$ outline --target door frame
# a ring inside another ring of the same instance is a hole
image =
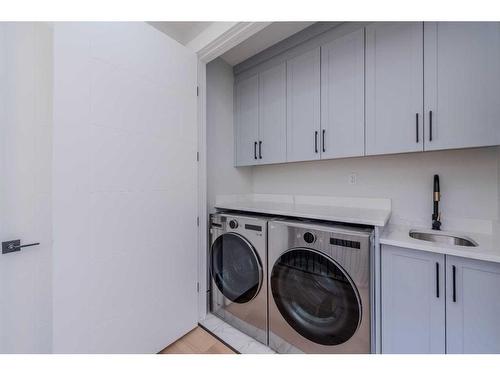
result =
[[[207,293],[209,285],[207,271],[208,230],[209,230],[207,199],[207,150],[206,127],[207,122],[206,105],[206,65],[232,48],[272,23],[270,22],[239,22],[202,48],[197,52],[198,60],[198,153],[198,219],[198,263],[197,267],[198,273],[198,319],[202,320],[206,317],[207,311]]]

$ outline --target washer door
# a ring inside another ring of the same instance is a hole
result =
[[[351,279],[341,266],[332,259],[321,253],[307,248],[294,248],[281,255],[274,264],[271,275],[271,289],[274,300],[280,312],[289,325],[302,336],[317,344],[326,345],[339,345],[350,339],[356,331],[361,321],[362,311],[359,294]]]
[[[262,284],[263,272],[260,260],[253,246],[242,236],[235,233],[225,233],[218,237],[211,246],[211,275],[220,292],[227,298],[233,302],[238,303],[245,303],[251,301],[258,293]]]

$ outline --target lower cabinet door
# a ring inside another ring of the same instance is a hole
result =
[[[447,353],[500,353],[500,264],[451,256],[446,257],[447,298],[446,309],[447,313],[446,328],[447,338],[446,343]]]
[[[381,313],[382,353],[445,353],[445,320],[444,255],[383,245],[381,260]]]

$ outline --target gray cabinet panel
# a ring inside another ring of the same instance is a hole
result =
[[[444,255],[406,249],[383,245],[381,259],[381,304],[382,308],[381,317],[382,353],[445,353],[445,306],[444,283]]]
[[[424,25],[425,57],[425,150],[431,150],[496,145],[500,143],[500,22],[431,22]],[[431,139],[430,120],[432,110],[432,141]]]
[[[319,159],[320,154],[320,49],[319,47],[295,57],[287,61],[287,161],[299,161]]]
[[[259,163],[256,157],[256,142],[258,142],[259,118],[259,79],[257,74],[244,80],[237,82],[235,86],[235,108],[236,112],[235,121],[236,125],[235,130],[236,151],[235,149],[236,159],[236,166],[240,166],[253,165]]]
[[[286,161],[286,64],[284,63],[259,73],[259,140],[261,143],[259,146],[259,160],[261,164],[284,162]]]
[[[446,256],[447,269],[446,273],[447,281],[447,301],[446,305],[447,317],[446,325],[447,339],[447,353],[500,353],[500,264],[450,256]],[[455,268],[455,281],[453,276]]]
[[[323,159],[364,155],[364,44],[364,29],[358,29],[331,42],[321,47],[321,129],[322,133],[321,158]]]
[[[366,154],[370,155],[418,151],[423,151],[423,123],[422,119],[423,105],[423,24],[419,22],[383,22],[371,24],[366,28]]]

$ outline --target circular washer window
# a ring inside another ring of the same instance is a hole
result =
[[[360,324],[362,311],[358,291],[348,275],[334,260],[316,251],[304,248],[297,248],[286,252],[279,257],[273,267],[271,275],[271,289],[274,300],[280,312],[289,325],[301,335],[315,343],[323,345],[338,345],[344,343],[352,337]]]
[[[211,249],[211,275],[220,292],[227,298],[233,302],[238,303],[246,303],[253,299],[259,291],[262,283],[263,273],[259,258],[251,244],[243,237],[235,233],[225,233],[218,237],[214,242]]]

